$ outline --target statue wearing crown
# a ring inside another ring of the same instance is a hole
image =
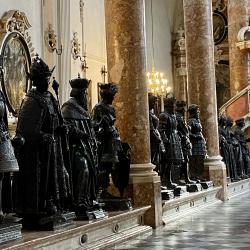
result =
[[[87,111],[87,89],[90,81],[79,77],[71,80],[70,83],[72,89],[70,93],[71,98],[62,105],[62,115],[67,124],[69,131],[70,158],[72,175],[73,191],[73,208],[78,219],[90,219],[94,217],[97,209],[99,212],[99,217],[101,212],[96,201],[97,197],[97,174],[98,166],[97,143],[91,116]]]
[[[48,65],[37,55],[34,59],[31,67],[30,78],[33,84],[33,88],[27,93],[21,105],[17,127],[15,141],[23,137],[25,141],[24,145],[19,148],[17,156],[20,170],[16,175],[14,180],[16,191],[15,202],[17,214],[23,218],[23,225],[29,227],[36,227],[41,228],[52,225],[56,221],[64,221],[66,216],[62,216],[67,202],[71,195],[71,190],[68,172],[66,168],[68,166],[63,157],[62,136],[66,131],[57,101],[48,90],[51,75],[53,71],[49,69]]]

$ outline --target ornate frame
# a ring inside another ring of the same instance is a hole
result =
[[[216,10],[213,13],[213,31],[214,41],[215,45],[217,45],[224,41],[227,36],[227,18],[220,12]],[[215,23],[215,19],[216,17],[218,21],[219,19],[219,23],[217,23],[217,27]],[[217,37],[215,36],[215,32],[217,33]]]
[[[27,31],[31,26],[28,21],[26,16],[24,13],[17,10],[11,10],[6,12],[0,20],[0,74],[1,88],[5,96],[7,105],[9,112],[11,112],[13,116],[18,116],[18,108],[13,104],[17,101],[20,106],[19,100],[21,100],[23,96],[19,96],[18,101],[9,95],[8,93],[11,93],[10,89],[7,85],[5,77],[8,72],[4,72],[7,64],[11,62],[11,57],[5,56],[6,50],[12,54],[14,49],[19,47],[19,49],[14,56],[18,56],[21,50],[22,57],[19,63],[19,67],[12,68],[17,74],[20,78],[25,79],[25,83],[24,92],[26,93],[31,86],[30,80],[28,79],[27,74],[30,70],[31,62],[31,58],[34,54],[34,50],[31,42],[31,38]],[[19,92],[18,86],[20,83],[20,79],[16,79],[19,83],[15,84],[17,87],[17,93],[20,94]],[[13,59],[12,63],[15,61]]]

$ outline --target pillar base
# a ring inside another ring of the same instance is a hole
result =
[[[223,201],[224,201],[228,200],[227,183],[227,178],[226,167],[224,163],[223,161],[222,163],[222,158],[219,154],[218,156],[214,156],[206,158],[204,164],[204,172],[208,174],[209,179],[213,182],[215,186],[221,186],[221,188],[218,192],[217,194],[217,198]]]
[[[161,187],[161,183],[160,178],[155,171],[153,171],[155,166],[149,162],[145,164],[131,164],[130,172],[130,176],[129,189],[131,193],[132,200],[135,207],[140,206],[151,205],[151,208],[145,213],[144,222],[147,225],[151,225],[154,229],[162,225],[162,210]]]

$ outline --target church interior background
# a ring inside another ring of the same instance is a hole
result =
[[[53,75],[59,83],[59,100],[61,105],[70,98],[71,89],[70,80],[78,77],[90,79],[88,87],[88,108],[90,112],[100,100],[100,85],[110,82],[117,84],[118,92],[114,102],[116,113],[116,125],[123,141],[127,141],[131,148],[131,159],[129,181],[124,196],[131,199],[132,207],[125,211],[107,212],[105,218],[98,219],[98,215],[90,222],[76,221],[74,225],[50,232],[46,231],[21,231],[20,227],[13,233],[0,226],[0,249],[112,249],[129,239],[144,235],[151,235],[153,229],[165,226],[199,209],[204,209],[208,206],[217,206],[218,201],[227,202],[235,196],[249,191],[250,182],[247,171],[243,179],[230,178],[221,147],[221,139],[218,128],[218,120],[219,114],[229,117],[234,121],[244,118],[245,139],[249,137],[250,130],[249,101],[249,92],[250,4],[250,0],[31,0],[12,0],[6,1],[0,0],[0,67],[4,69],[1,79],[1,89],[7,97],[9,132],[14,137],[21,103],[31,84],[22,85],[37,53],[51,69],[55,66]],[[200,119],[207,148],[207,154],[204,162],[203,176],[206,180],[205,186],[195,185],[194,190],[187,192],[180,188],[178,198],[173,198],[170,193],[162,188],[162,180],[155,170],[155,166],[151,162],[148,90],[158,95],[154,112],[157,117],[164,111],[165,98],[167,94],[172,93],[178,101],[185,101],[187,105],[198,104],[201,114]],[[15,51],[15,46],[9,52],[7,43],[17,36],[6,39],[11,32],[16,32],[24,45],[22,51]],[[119,192],[111,185],[110,191],[114,196]],[[48,88],[53,92],[51,84]]]

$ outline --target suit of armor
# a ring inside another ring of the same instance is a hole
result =
[[[240,148],[241,148],[243,164],[243,173],[246,178],[250,173],[250,155],[248,147],[246,143],[247,141],[244,134],[243,128],[245,125],[244,118],[243,118],[236,121],[236,126],[234,132],[235,138],[238,140]]]
[[[219,127],[219,139],[220,151],[226,166],[227,170],[227,174],[231,179],[233,181],[238,179],[238,175],[237,175],[235,158],[234,154],[233,143],[233,136],[232,132],[228,126],[227,128],[227,118],[223,116],[220,116],[218,121]]]
[[[157,171],[160,175],[161,171],[162,155],[164,152],[165,154],[165,148],[158,129],[159,125],[159,121],[158,117],[154,114],[153,109],[157,100],[157,98],[151,94],[149,94],[149,114],[150,134],[150,141],[151,157],[151,161],[156,167],[155,171]]]
[[[95,130],[99,144],[98,150],[99,162],[99,171],[98,182],[99,188],[101,192],[100,197],[103,198],[113,198],[113,196],[107,192],[109,184],[109,175],[112,174],[114,184],[120,182],[120,180],[116,181],[115,175],[117,168],[119,161],[119,155],[123,150],[121,141],[119,133],[115,125],[116,116],[114,106],[113,108],[112,104],[114,97],[117,92],[117,87],[113,84],[110,83],[101,85],[101,101],[97,104],[95,106],[92,111]],[[125,175],[124,173],[124,179],[127,179],[129,172]]]
[[[192,144],[192,154],[190,157],[190,173],[191,179],[197,180],[201,178],[203,172],[204,166],[204,160],[206,156],[207,152],[206,147],[206,143],[202,133],[202,128],[199,117],[200,112],[198,106],[194,104],[192,104],[191,106],[190,104],[188,111],[189,111],[189,115],[188,124],[190,127],[190,140]]]
[[[192,145],[190,141],[189,134],[189,127],[186,122],[184,118],[186,103],[183,101],[177,101],[176,115],[177,123],[177,128],[179,135],[181,139],[182,150],[184,158],[184,162],[181,165],[180,173],[180,177],[182,177],[184,175],[185,182],[188,184],[193,183],[189,178],[189,159],[192,154]]]
[[[171,176],[171,168],[174,166],[179,166],[183,163],[184,159],[182,151],[181,140],[178,133],[177,128],[177,122],[175,112],[175,104],[176,100],[173,96],[168,98],[167,97],[164,105],[166,107],[164,112],[160,114],[159,121],[159,129],[165,148],[164,161],[164,165],[162,168],[162,174],[161,174],[163,185],[170,189],[171,189],[177,186],[172,183]]]

